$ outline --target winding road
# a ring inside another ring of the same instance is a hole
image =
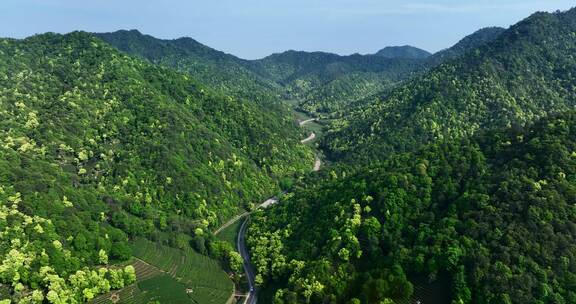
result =
[[[255,279],[255,272],[250,262],[250,256],[245,243],[245,237],[249,215],[253,212],[245,212],[234,217],[217,229],[214,233],[216,235],[223,230],[242,218],[246,217],[240,228],[237,238],[237,248],[243,260],[243,265],[245,273],[246,273],[249,287],[249,291],[245,299],[244,304],[256,304],[257,302]],[[267,208],[279,202],[278,197],[271,197],[257,206],[255,210],[263,208]],[[318,163],[318,170],[319,168],[319,159],[318,157],[314,169]]]
[[[300,127],[301,126],[305,125],[305,124],[310,122],[317,121],[317,118],[313,118],[305,120],[299,122]]]
[[[250,255],[245,242],[245,237],[247,226],[251,212],[246,212],[234,217],[214,232],[217,234],[225,228],[242,218],[245,217],[244,221],[241,226],[237,238],[237,248],[243,260],[243,265],[247,278],[249,289],[249,291],[245,299],[244,304],[257,304],[257,290],[255,284],[255,271],[250,261]],[[265,208],[278,203],[278,198],[272,197],[258,205],[256,209]],[[321,159],[316,155],[313,171],[319,171],[321,166]],[[305,143],[312,140],[317,136],[313,131],[308,138],[301,140],[301,143]],[[298,122],[301,127],[308,122],[316,121],[318,119],[313,118]]]
[[[316,135],[313,131],[308,137],[302,140],[301,139],[301,143],[303,143],[303,144],[312,140],[315,139]]]

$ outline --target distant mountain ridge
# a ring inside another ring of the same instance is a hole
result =
[[[326,52],[308,52],[291,50],[274,54],[258,60],[246,60],[214,49],[187,37],[169,40],[156,38],[143,34],[136,30],[122,30],[111,33],[96,33],[95,35],[122,51],[148,60],[153,63],[159,64],[187,72],[201,83],[226,93],[258,101],[289,99],[300,101],[299,108],[307,112],[328,114],[345,108],[350,104],[391,88],[404,81],[434,66],[462,55],[466,50],[474,48],[493,39],[504,29],[488,28],[479,31],[463,39],[453,47],[433,54],[412,46],[392,46],[383,48],[375,54],[364,55],[356,54],[344,56]]]
[[[153,63],[163,65],[189,73],[200,82],[218,90],[231,94],[258,100],[276,99],[280,94],[280,88],[275,82],[261,77],[252,71],[251,62],[209,47],[191,38],[187,37],[169,40],[155,38],[149,35],[145,35],[136,30],[120,30],[112,33],[95,33],[96,36],[125,53],[143,58]]]
[[[332,111],[342,103],[358,99],[377,92],[407,78],[414,72],[422,69],[423,65],[420,59],[414,59],[423,55],[402,55],[398,49],[395,56],[361,55],[357,54],[346,56],[323,52],[288,51],[268,56],[258,60],[245,60],[216,50],[202,44],[191,38],[182,38],[170,40],[158,39],[135,30],[122,30],[111,33],[96,33],[95,35],[125,53],[143,58],[155,64],[159,64],[187,72],[200,82],[223,92],[256,100],[295,99],[306,101],[321,100],[328,98],[322,107],[328,112]],[[301,107],[308,111],[313,112],[319,109],[316,104]],[[406,52],[415,52],[415,50],[401,48]]]
[[[345,56],[321,52],[314,52],[288,51],[283,53],[274,54],[257,61],[260,67],[261,74],[276,80],[285,88],[287,98],[300,100],[299,108],[307,112],[327,114],[335,111],[355,100],[364,98],[377,92],[390,87],[399,82],[409,78],[424,67],[424,63],[418,59],[396,58],[388,58],[381,56],[356,54]]]
[[[390,60],[391,65],[386,69],[351,70],[309,90],[303,94],[300,108],[308,112],[319,113],[323,115],[338,116],[337,111],[346,111],[355,104],[365,104],[365,100],[373,100],[372,96],[391,89],[399,84],[440,64],[454,60],[463,55],[467,52],[479,47],[497,38],[505,29],[493,27],[480,30],[467,36],[451,47],[433,54],[410,46],[384,48],[378,53],[374,55],[352,55],[348,57],[360,56],[365,60],[372,57],[382,57]],[[388,57],[380,56],[383,54]]]

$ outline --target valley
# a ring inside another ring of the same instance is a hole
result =
[[[231,289],[229,287],[232,282],[227,278],[216,261],[200,256],[192,250],[186,250],[184,255],[173,249],[141,239],[136,240],[132,245],[134,252],[133,262],[131,264],[136,270],[137,282],[124,288],[101,296],[91,302],[96,304],[107,303],[136,303],[147,302],[157,299],[174,303],[187,303],[191,301],[195,303],[230,303],[234,298],[243,303],[257,303],[257,287],[255,283],[255,273],[250,262],[250,255],[245,243],[245,235],[251,212],[247,211],[235,216],[220,226],[213,233],[217,238],[222,234],[228,234],[222,238],[232,243],[241,256],[247,286],[245,292],[240,284]],[[279,201],[277,197],[271,197],[256,206],[254,210],[270,208]],[[309,131],[307,127],[315,118],[297,122],[299,126]],[[311,171],[320,171],[321,159],[316,156],[313,167]]]
[[[327,52],[286,50],[257,59],[243,59],[188,38],[162,39],[132,29],[101,33],[78,31],[62,34],[45,32],[20,39],[0,37],[0,303],[102,303],[286,304],[309,303],[338,304],[449,304],[576,303],[576,7],[565,11],[535,12],[509,26],[479,28],[449,47],[432,53],[410,45],[386,46],[366,54],[341,55]]]

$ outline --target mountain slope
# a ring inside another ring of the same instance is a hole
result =
[[[191,80],[189,76],[127,56],[90,34],[77,32],[66,35],[44,34],[22,40],[0,39],[0,205],[19,212],[1,210],[0,225],[4,231],[0,254],[4,263],[14,263],[24,268],[3,264],[0,268],[0,282],[9,284],[0,286],[0,295],[18,299],[37,287],[44,294],[63,283],[48,284],[60,276],[65,278],[86,266],[128,259],[131,253],[126,243],[129,237],[144,237],[177,245],[180,233],[194,236],[198,248],[204,247],[204,232],[263,198],[279,191],[278,178],[310,170],[314,156],[306,146],[299,144],[300,132],[296,124],[281,112],[244,99],[221,95]],[[83,301],[108,290],[98,288],[86,293],[71,291],[70,296]],[[79,277],[78,281],[94,284],[100,281]],[[19,252],[31,258],[23,265]],[[20,229],[21,223],[38,225]],[[11,214],[6,221],[5,211]]]
[[[334,122],[324,141],[324,145],[334,157],[357,157],[366,158],[381,157],[392,151],[413,149],[421,144],[439,139],[463,137],[483,128],[523,124],[551,113],[571,109],[576,102],[575,77],[576,61],[574,57],[576,46],[576,9],[561,13],[537,13],[500,34],[497,39],[457,59],[444,64],[381,96],[376,100],[354,110],[343,119]]]
[[[394,58],[417,59],[424,59],[432,55],[432,54],[426,51],[409,45],[403,46],[394,46],[386,47],[380,50],[373,55],[381,56],[387,58]]]
[[[332,63],[339,61],[341,56],[335,54],[322,52],[313,52],[295,51],[291,50],[285,52],[271,55],[255,61],[259,69],[259,73],[279,83],[286,84],[301,76],[300,75],[305,74],[312,70],[323,68]]]
[[[506,30],[504,28],[496,27],[486,27],[475,32],[467,36],[451,47],[433,54],[427,58],[427,64],[430,66],[435,66],[449,60],[457,58],[463,55],[468,51],[475,49],[494,40]]]
[[[458,303],[574,303],[576,299],[574,288],[576,280],[576,208],[576,113],[572,112],[538,121],[535,126],[489,131],[467,139],[430,144],[415,152],[391,155],[384,163],[337,168],[318,178],[301,183],[274,208],[256,215],[248,231],[248,240],[258,274],[257,281],[263,282],[260,294],[271,302],[286,303]]]
[[[280,93],[280,87],[274,82],[259,76],[251,70],[252,62],[215,50],[187,37],[171,40],[165,40],[142,34],[136,30],[121,30],[111,33],[96,33],[95,35],[125,53],[146,59],[153,63],[163,65],[189,73],[199,82],[215,90],[220,90],[225,93],[247,98],[257,101],[266,102],[277,98]]]

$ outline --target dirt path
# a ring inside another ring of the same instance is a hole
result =
[[[215,231],[214,230],[214,235],[216,235],[220,233],[220,232],[228,227],[233,224],[240,219],[249,214],[248,212],[244,212],[244,213],[237,215],[225,223],[221,226]]]
[[[242,218],[250,214],[252,212],[244,212],[244,213],[237,215],[221,226],[215,231],[214,230],[214,235],[216,235],[226,228],[233,224]],[[278,201],[279,200],[275,197],[273,197],[266,200],[257,206],[256,209],[265,208],[266,208],[277,203]]]

